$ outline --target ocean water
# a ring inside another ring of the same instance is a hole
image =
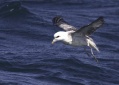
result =
[[[0,85],[119,85],[119,0],[33,0],[1,0],[0,3]],[[100,53],[94,52],[97,57],[99,61],[98,63],[91,57],[87,56],[81,47],[74,47],[62,44],[60,42],[53,45],[51,43],[54,33],[58,31],[62,30],[52,24],[52,18],[58,15],[62,16],[67,22],[79,28],[90,23],[99,17],[103,16],[105,21],[104,25],[93,34],[91,36],[97,44],[100,50]]]

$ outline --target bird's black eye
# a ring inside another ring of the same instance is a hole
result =
[[[59,36],[56,36],[57,39]]]

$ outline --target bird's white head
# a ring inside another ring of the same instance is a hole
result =
[[[67,39],[68,35],[68,33],[63,31],[60,31],[54,34],[54,40],[53,38],[52,44],[53,44],[58,41],[65,41]]]

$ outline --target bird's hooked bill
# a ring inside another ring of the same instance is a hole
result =
[[[52,43],[53,45],[56,41],[57,40],[53,39]]]
[[[52,43],[53,44],[54,44],[53,40]]]

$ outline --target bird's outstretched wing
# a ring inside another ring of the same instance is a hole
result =
[[[69,24],[60,16],[57,16],[52,19],[53,24],[65,30],[66,31],[72,31],[70,30],[76,31],[77,29],[73,26]]]
[[[76,35],[85,35],[89,36],[90,35],[95,31],[101,26],[103,25],[104,21],[103,17],[99,17],[98,19],[94,21],[90,24],[82,27],[78,30],[75,32],[73,33]]]

